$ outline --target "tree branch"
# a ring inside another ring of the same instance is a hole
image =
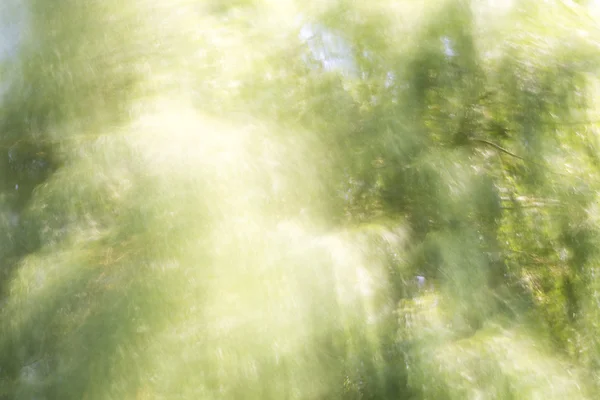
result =
[[[554,124],[552,125],[562,126],[566,126],[587,125],[596,125],[600,124],[600,120],[582,120],[580,121],[562,121],[564,122],[556,121],[544,121],[543,123],[547,125]]]
[[[484,139],[472,138],[471,137],[470,141],[482,143],[492,147],[499,151],[516,158],[524,161],[528,161],[526,159],[520,156],[515,154],[508,150],[494,143]]]

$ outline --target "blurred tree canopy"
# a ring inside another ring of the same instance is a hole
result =
[[[0,6],[0,75],[0,399],[592,399],[600,396],[600,208],[599,204],[600,14],[597,2],[481,0],[376,1],[210,0],[9,0]]]

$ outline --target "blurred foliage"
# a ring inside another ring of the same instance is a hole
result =
[[[432,0],[428,1],[272,0],[54,0],[8,1],[0,5],[0,35],[10,41],[0,47],[0,399],[591,399],[600,396],[600,253],[596,250],[600,232],[598,135],[600,42],[598,2]]]

